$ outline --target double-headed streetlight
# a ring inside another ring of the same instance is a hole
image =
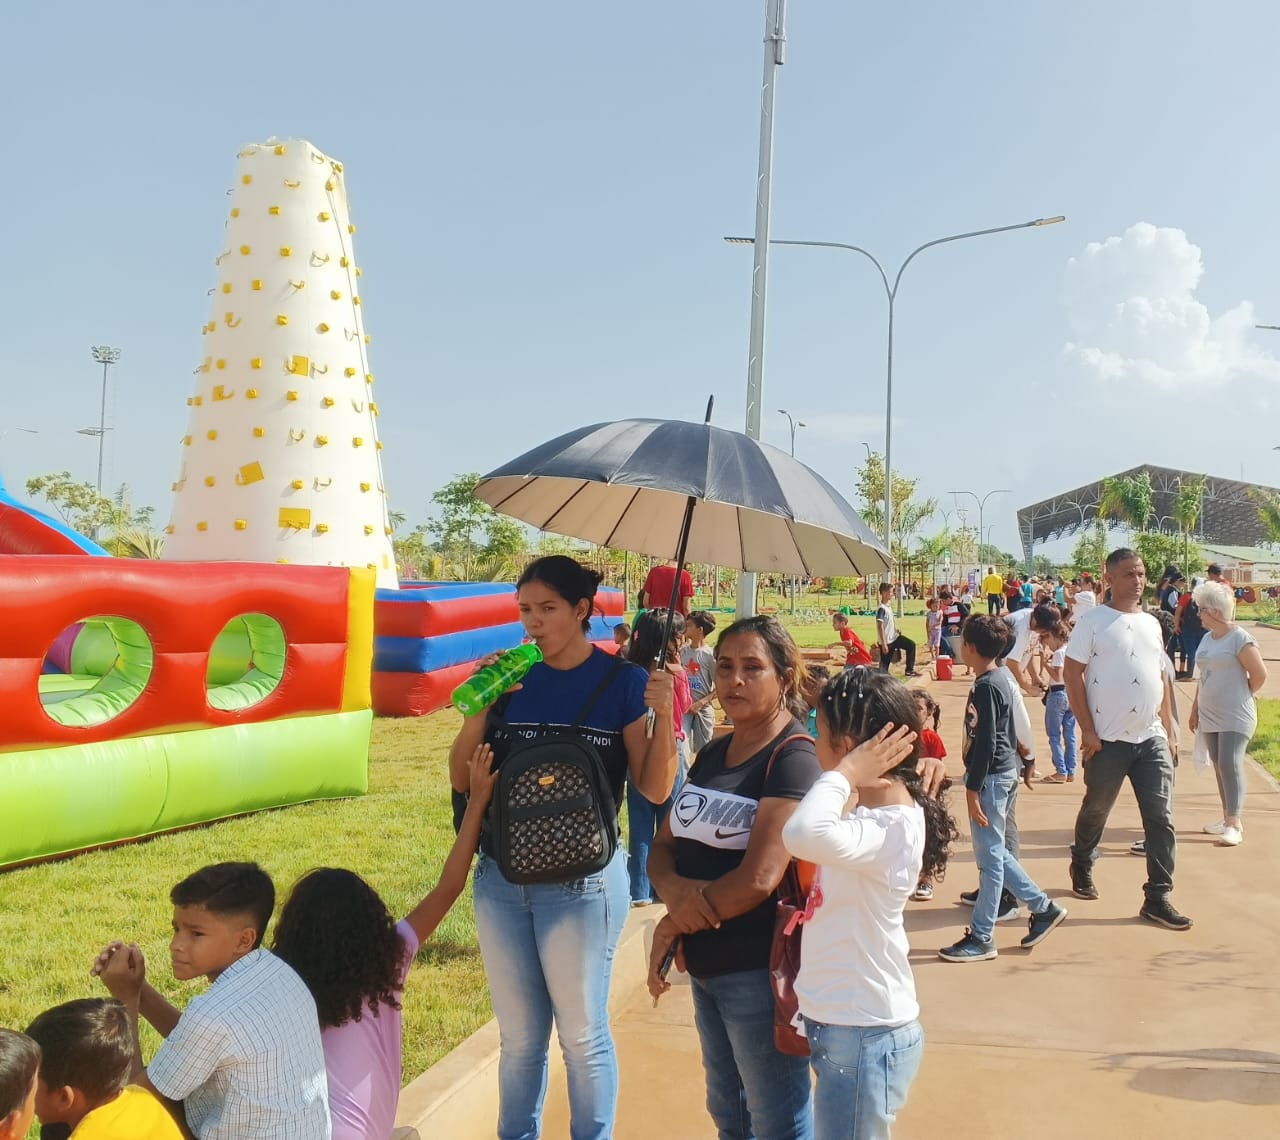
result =
[[[967,495],[973,498],[977,501],[979,509],[978,548],[974,554],[980,566],[982,560],[981,552],[984,539],[984,531],[983,514],[986,500],[993,495],[1000,493],[1010,493],[1010,489],[994,489],[979,497],[975,492],[967,490],[952,490],[947,492],[954,496]]]
[[[1065,215],[1038,218],[1027,222],[966,232],[942,237],[924,243],[910,252],[898,269],[892,283],[881,262],[869,251],[859,246],[839,242],[786,240],[769,238],[769,244],[839,249],[855,252],[870,260],[880,274],[888,302],[888,327],[886,369],[885,484],[883,537],[886,549],[892,556],[893,508],[891,471],[893,350],[894,312],[898,288],[904,271],[916,256],[928,248],[965,239],[1030,228],[1039,228],[1065,221]],[[755,239],[744,237],[724,237],[727,243],[755,245]],[[901,613],[900,590],[898,608]]]
[[[790,457],[795,458],[795,451],[796,429],[808,426],[802,421],[798,421],[786,409],[778,409],[779,413],[787,418],[790,430]],[[797,584],[796,576],[792,574],[790,584],[790,610],[794,615],[795,609],[795,600]]]

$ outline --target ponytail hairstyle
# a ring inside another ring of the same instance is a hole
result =
[[[536,559],[528,565],[516,583],[516,590],[532,582],[539,582],[555,592],[573,608],[584,599],[588,601],[588,611],[582,622],[583,633],[588,633],[590,629],[590,616],[596,611],[595,595],[602,578],[598,572],[565,555],[553,555]]]
[[[922,727],[912,690],[894,678],[865,666],[857,666],[845,671],[828,684],[818,705],[818,713],[833,738],[846,738],[861,743],[875,736],[885,725],[906,726],[918,733]],[[886,774],[887,778],[896,779],[905,785],[914,801],[923,809],[926,822],[926,836],[921,876],[937,880],[943,879],[952,844],[959,836],[959,829],[948,811],[945,796],[932,797],[927,794],[916,768],[920,755],[918,738],[909,756]]]
[[[923,703],[927,711],[926,716],[931,723],[926,724],[922,722],[921,728],[930,727],[936,733],[940,723],[940,707],[927,690],[920,688],[915,688],[910,690],[913,700],[919,703]]]
[[[637,618],[628,647],[628,660],[648,668],[656,659],[668,664],[679,664],[679,644],[685,630],[685,619],[677,612],[672,615],[671,638],[664,650],[661,643],[669,612],[666,608],[646,610]]]

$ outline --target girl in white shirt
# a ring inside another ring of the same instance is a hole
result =
[[[924,1044],[902,912],[922,873],[940,879],[957,829],[942,800],[927,796],[917,773],[919,717],[909,688],[887,676],[859,666],[830,681],[817,704],[817,757],[824,771],[783,828],[783,842],[793,856],[818,864],[816,907],[804,931],[802,963],[796,985],[815,1072],[814,1140],[887,1138],[920,1063]]]

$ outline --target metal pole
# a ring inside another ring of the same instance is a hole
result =
[[[109,360],[104,359],[102,363],[103,371],[101,395],[100,418],[98,435],[99,439],[96,489],[100,498],[102,494],[104,455],[105,425],[105,409],[107,392]]]
[[[892,518],[893,504],[891,466],[893,350],[894,328],[894,315],[897,281],[888,295],[888,315],[886,381],[885,465],[884,522],[884,542],[893,565]],[[897,599],[897,614],[902,616],[902,603],[900,583],[894,582]]]
[[[761,99],[761,112],[750,327],[745,431],[749,438],[759,440],[760,428],[764,353],[768,255],[770,238],[770,205],[776,69],[784,64],[785,30],[785,0],[767,0],[764,60]],[[736,618],[752,617],[756,609],[756,574],[745,570],[739,575]]]

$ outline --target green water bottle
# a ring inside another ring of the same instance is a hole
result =
[[[450,696],[454,707],[466,717],[478,714],[490,705],[509,688],[520,681],[533,665],[543,660],[543,656],[537,644],[530,643],[521,645],[505,653],[492,664],[482,669],[456,688]]]

